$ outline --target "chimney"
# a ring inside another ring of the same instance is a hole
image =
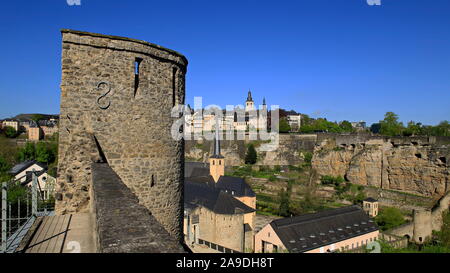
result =
[[[216,183],[217,183],[220,177],[225,175],[224,174],[224,169],[225,165],[224,158],[220,153],[220,149],[219,130],[220,130],[218,118],[216,116],[216,128],[215,135],[214,150],[213,155],[209,158],[210,170],[210,174],[213,178]]]

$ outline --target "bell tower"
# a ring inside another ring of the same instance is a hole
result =
[[[254,105],[254,101],[253,101],[251,92],[249,89],[248,94],[248,96],[246,102],[245,108],[245,112],[248,112],[255,109]]]

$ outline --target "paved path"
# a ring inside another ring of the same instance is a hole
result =
[[[92,214],[84,213],[85,214],[80,214],[56,216],[50,216],[44,217],[42,222],[30,242],[25,252],[28,253],[92,253],[96,252],[96,245],[94,237],[94,218]]]

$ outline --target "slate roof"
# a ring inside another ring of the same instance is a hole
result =
[[[295,253],[307,251],[365,234],[378,230],[377,226],[374,222],[360,207],[355,205],[341,208],[322,211],[317,213],[301,215],[296,217],[286,218],[275,220],[270,224],[286,248],[291,252]]]
[[[221,176],[216,184],[213,178],[209,173],[209,164],[200,162],[185,162],[185,180],[193,182],[204,183],[214,185],[214,187],[224,191],[233,195],[237,197],[241,197],[245,196],[252,197],[256,196],[254,192],[244,179],[239,177],[225,176]]]
[[[209,175],[209,165],[208,163],[198,162],[185,162],[184,175],[185,178],[190,177],[202,176],[206,176]]]
[[[38,162],[34,160],[28,160],[15,165],[9,172],[11,174],[15,176],[16,175],[28,168],[34,164],[36,164],[44,169],[48,168],[47,167],[45,164]]]
[[[255,210],[249,207],[235,198],[229,194],[219,189],[214,187],[214,185],[206,183],[189,181],[185,181],[184,188],[184,196],[185,208],[193,209],[199,206],[205,207],[210,210],[218,214],[244,214],[254,212]]]
[[[375,202],[379,201],[371,197],[367,198],[363,201],[371,202]]]
[[[213,177],[208,174],[207,176],[201,176],[185,178],[185,181],[187,181],[206,184],[210,186],[223,191],[237,197],[243,197],[245,196],[252,197],[256,196],[254,192],[251,188],[245,181],[244,179],[237,177],[225,176],[221,176],[217,182],[214,181]]]

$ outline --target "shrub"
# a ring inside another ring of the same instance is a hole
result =
[[[335,176],[333,176],[326,175],[321,177],[321,183],[324,185],[329,185],[338,186],[345,181],[341,176],[333,177]]]
[[[304,160],[307,165],[311,165],[313,154],[310,152],[306,152],[304,155]]]
[[[4,129],[4,133],[6,137],[11,138],[16,138],[18,136],[18,132],[12,127],[8,126]]]
[[[381,209],[378,215],[375,219],[379,227],[384,231],[388,230],[401,225],[405,222],[404,218],[400,210],[396,208],[392,207],[389,207]]]

